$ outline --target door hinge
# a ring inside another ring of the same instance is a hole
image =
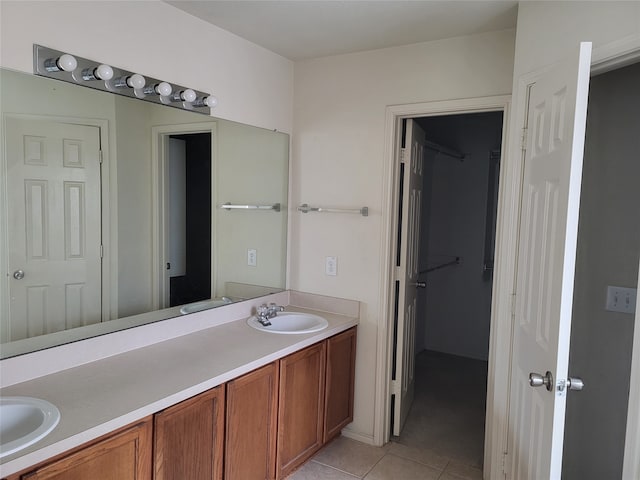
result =
[[[100,246],[100,258],[102,259],[104,256],[104,248],[102,244]]]
[[[509,477],[508,466],[508,452],[503,452],[502,457],[502,472],[506,480]]]
[[[400,159],[401,163],[406,163],[407,156],[408,156],[406,148],[401,148],[401,150]]]
[[[402,275],[401,267],[397,266],[394,269],[394,281],[399,281]]]
[[[101,150],[99,150],[99,163],[102,164],[103,162],[103,151]]]
[[[523,127],[521,133],[521,150],[526,151],[527,146],[528,134],[528,127]]]
[[[399,392],[400,383],[396,380],[392,380],[391,383],[391,394],[397,396],[397,398],[400,398],[400,390]]]

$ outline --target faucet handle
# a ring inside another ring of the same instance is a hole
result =
[[[282,306],[280,306],[273,302],[272,301],[269,305],[269,309],[270,309],[275,312],[280,312],[284,311],[284,307]]]
[[[261,304],[260,306],[256,307],[256,314],[259,315],[263,315],[268,311],[269,307],[265,304]]]

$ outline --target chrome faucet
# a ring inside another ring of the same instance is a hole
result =
[[[265,304],[260,305],[256,310],[256,317],[258,321],[264,326],[270,326],[271,324],[270,320],[276,316],[278,312],[284,311],[284,307],[277,305],[274,303],[270,303],[269,305]]]

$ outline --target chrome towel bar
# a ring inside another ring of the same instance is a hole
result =
[[[326,213],[343,213],[358,214],[364,216],[368,216],[368,207],[364,207],[357,209],[325,208],[327,207],[313,207],[306,204],[301,204],[297,209],[303,213],[313,212]]]
[[[270,205],[242,205],[227,203],[219,205],[219,208],[227,210],[237,209],[246,210],[272,210],[280,213],[281,208],[281,204],[277,203]]]

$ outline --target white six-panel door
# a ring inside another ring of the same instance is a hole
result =
[[[400,265],[397,269],[397,278],[400,283],[399,287],[396,352],[396,376],[393,384],[395,396],[393,434],[399,435],[408,415],[414,396],[415,341],[417,294],[416,284],[418,280],[419,268],[418,258],[420,243],[420,229],[424,158],[426,136],[420,126],[412,119],[408,119],[406,125],[405,145],[403,162],[404,170],[401,204],[402,212],[400,252]]]
[[[583,43],[575,56],[545,72],[530,87],[520,226],[510,399],[508,465],[507,478],[522,480],[560,479],[562,459],[567,375],[580,193],[591,52],[591,44]],[[545,385],[533,387],[529,385],[529,373],[538,373],[544,376],[547,371],[553,378],[548,391]]]
[[[6,146],[8,201],[9,282],[10,308],[10,340],[17,340],[101,321],[101,270],[100,139],[98,127],[10,117],[6,121]]]

